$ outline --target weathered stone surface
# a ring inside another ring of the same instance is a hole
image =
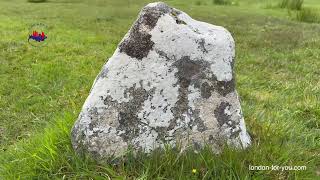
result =
[[[126,151],[129,146],[137,150],[148,152],[165,144],[200,147],[205,144],[211,144],[216,150],[223,140],[237,147],[247,147],[251,142],[246,130],[238,96],[235,87],[233,68],[235,53],[234,41],[230,33],[222,27],[217,26],[194,20],[182,11],[168,7],[165,3],[149,3],[140,13],[138,18],[130,30],[121,42],[113,55],[104,66],[94,83],[90,93],[72,130],[72,145],[78,151],[84,151],[98,158],[102,158],[112,155],[120,155]]]

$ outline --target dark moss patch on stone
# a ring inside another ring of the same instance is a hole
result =
[[[178,93],[179,93],[177,102],[175,103],[174,107],[171,108],[172,114],[173,112],[174,117],[170,122],[169,130],[173,129],[176,125],[176,121],[180,118],[183,122],[185,120],[184,113],[188,113],[188,109],[189,110],[191,111],[190,115],[191,119],[191,121],[188,126],[191,127],[195,125],[196,123],[198,126],[198,130],[202,132],[206,129],[206,128],[203,123],[203,122],[199,116],[199,111],[197,110],[193,110],[189,108],[188,101],[188,93],[189,95],[188,89],[191,84],[197,81],[199,81],[199,76],[201,73],[201,71],[204,67],[202,62],[200,61],[192,61],[189,56],[184,56],[179,60],[174,63],[172,65],[178,69],[178,72],[174,74],[178,81],[175,85],[179,85]]]
[[[181,115],[186,112],[187,112],[188,108],[188,88],[191,83],[191,79],[200,72],[201,66],[199,63],[190,60],[190,57],[186,56],[180,59],[173,64],[178,70],[178,71],[175,75],[178,80],[177,84],[179,85],[179,91],[178,100],[175,105],[172,109],[174,115],[176,119],[183,119],[185,118]]]
[[[129,56],[133,58],[136,58],[140,60],[148,55],[149,52],[152,48],[154,44],[155,43],[151,41],[151,35],[146,33],[141,33],[137,31],[139,30],[134,30],[132,31],[136,31],[131,34],[128,39],[125,39],[119,46],[120,52],[124,52]]]
[[[221,102],[219,106],[214,110],[215,117],[216,117],[220,127],[224,126],[222,125],[227,125],[227,127],[231,127],[232,130],[231,131],[230,137],[237,137],[241,131],[241,130],[239,127],[239,121],[235,121],[231,119],[231,115],[226,114],[225,112],[226,108],[230,108],[231,110],[231,104],[227,102]]]
[[[204,53],[208,53],[208,51],[205,47],[205,39],[201,38],[203,39],[198,40],[197,42],[199,46],[197,47]]]
[[[120,135],[126,143],[127,142],[128,142],[139,135],[139,133],[143,133],[143,129],[138,125],[146,126],[146,124],[142,123],[139,117],[138,116],[138,112],[141,111],[144,103],[148,98],[152,98],[152,97],[155,92],[155,88],[152,89],[147,91],[142,87],[136,87],[136,83],[134,85],[126,90],[125,93],[127,97],[131,97],[129,102],[122,102],[120,103],[114,100],[113,100],[111,96],[107,96],[104,100],[104,104],[108,106],[111,106],[116,108],[118,112],[118,119],[119,125],[116,129],[118,130],[116,131],[122,131],[126,132]]]
[[[89,116],[90,114],[91,123],[89,125],[89,130],[90,130],[92,131],[94,127],[96,127],[98,125],[99,119],[99,115],[97,107],[95,107],[91,108],[88,112]]]
[[[234,92],[235,88],[235,81],[233,77],[230,81],[218,81],[216,77],[212,74],[212,76],[210,77],[205,77],[207,76],[203,73],[202,72],[199,76],[204,79],[208,80],[208,82],[205,82],[201,84],[200,81],[195,82],[195,84],[194,84],[196,88],[200,88],[201,95],[202,97],[207,99],[208,98],[212,95],[212,92],[216,92],[220,94],[221,96],[225,96],[229,94],[230,93]]]
[[[194,119],[195,120],[191,121],[190,120],[189,127],[192,127],[197,126],[197,130],[200,132],[203,132],[208,129],[204,124],[203,120],[200,117],[200,111],[199,109],[195,109],[195,110],[190,109],[191,113],[191,114]]]
[[[226,114],[225,115],[225,110],[226,108],[231,106],[232,105],[227,102],[221,102],[221,103],[214,111],[215,116],[218,122],[220,127],[223,126],[223,125],[228,123],[228,121],[231,121],[231,116]]]
[[[188,24],[184,21],[178,18],[178,15],[182,13],[181,12],[175,9],[171,9],[171,11],[170,15],[175,19],[177,24],[186,24],[184,25]]]
[[[179,91],[178,99],[175,105],[171,109],[172,113],[174,114],[174,118],[170,122],[169,130],[173,129],[176,125],[176,121],[179,119],[184,120],[185,118],[182,114],[186,114],[190,115],[191,119],[190,123],[188,125],[190,128],[197,125],[198,131],[201,132],[207,130],[203,122],[199,116],[199,112],[197,109],[193,110],[188,106],[188,89],[190,85],[192,85],[200,90],[201,97],[206,99],[210,98],[214,91],[218,92],[220,95],[225,96],[230,93],[234,91],[235,86],[234,79],[230,81],[218,81],[214,75],[208,78],[205,72],[209,73],[212,71],[207,68],[211,65],[205,61],[199,60],[191,60],[189,56],[185,56],[178,60],[172,65],[179,70],[175,75],[179,82],[174,86],[179,85]],[[219,114],[220,123],[225,122],[223,121],[231,118],[224,114],[224,108],[222,112],[218,111],[228,104],[222,104],[215,110],[215,114]],[[163,53],[161,53],[161,56],[168,57]]]
[[[200,143],[201,142],[194,141],[193,139],[192,143],[193,141],[193,146],[194,150],[201,150],[202,146]]]
[[[152,128],[157,132],[158,135],[156,139],[156,141],[166,142],[166,137],[168,137],[168,135],[167,128],[165,127],[154,127],[156,128]]]
[[[178,19],[176,19],[176,23],[178,24],[182,24],[186,25],[187,23],[185,21]]]
[[[230,93],[234,91],[235,87],[235,81],[233,77],[230,81],[218,81],[216,77],[214,76],[210,69],[209,71],[212,75],[211,77],[207,77],[207,75],[203,72],[207,71],[208,72],[208,67],[210,67],[210,63],[200,60],[196,60],[198,61],[191,61],[197,63],[200,69],[196,77],[193,78],[193,80],[192,84],[193,84],[195,88],[199,88],[201,93],[202,98],[209,98],[214,90],[220,94],[220,95],[225,96]],[[171,59],[165,52],[161,51],[156,52],[160,55],[158,56],[165,58],[167,61],[174,60],[176,59]],[[186,59],[186,57],[182,57],[182,59],[176,62],[175,62],[174,66],[177,67],[177,64],[179,67],[179,61],[181,65],[182,60],[183,59]],[[182,72],[188,71],[188,65],[185,65],[186,69],[184,71],[182,68]],[[205,79],[209,81],[210,83],[207,82],[201,83],[201,80],[205,80]],[[179,79],[183,74],[177,74]],[[180,81],[186,81],[187,80],[182,78]],[[233,66],[234,62],[232,61],[231,65],[233,69]],[[189,73],[193,74],[192,73],[192,68],[191,68]],[[190,67],[193,64],[189,64]],[[190,84],[187,83],[189,87]],[[182,83],[183,86],[183,82]]]
[[[235,81],[233,77],[232,80],[228,81],[217,81],[217,90],[219,93],[220,94],[223,96],[225,96],[230,93],[234,91],[235,87]]]
[[[182,13],[178,10],[172,8],[171,11],[171,16],[176,17]]]
[[[240,129],[236,130],[236,131],[231,133],[230,138],[234,138],[238,137],[241,131],[241,129]]]
[[[202,68],[202,63],[199,61],[195,61],[191,60],[189,56],[185,56],[180,59],[181,60],[176,61],[173,65],[174,66],[178,69],[178,72],[174,75],[177,77],[179,85],[184,88],[188,87],[190,84],[192,79],[194,79],[194,76],[200,73],[200,71]]]
[[[87,148],[84,140],[85,140],[86,135],[84,131],[79,131],[80,127],[78,126],[82,126],[79,124],[77,124],[72,128],[71,133],[71,137],[72,137],[71,141],[72,145],[79,154],[85,154],[83,153],[87,152]],[[80,119],[81,117],[83,115],[80,115]]]
[[[217,90],[221,95],[225,96],[230,93],[233,92],[234,92],[236,84],[235,81],[235,75],[233,69],[234,69],[235,57],[232,57],[231,63],[230,63],[232,71],[232,79],[229,81],[217,81],[216,79],[217,83],[217,88],[218,86]]]
[[[171,60],[165,52],[158,50],[156,50],[157,54],[161,57],[166,59],[166,61],[167,61]],[[169,72],[171,72],[170,70]]]
[[[132,27],[129,33],[129,37],[124,40],[119,46],[119,48],[120,52],[124,52],[128,55],[133,58],[136,58],[140,60],[148,55],[149,51],[153,48],[154,42],[151,41],[151,36],[149,33],[156,25],[159,18],[166,13],[170,12],[171,8],[167,6],[167,5],[163,3],[159,3],[157,6],[153,7],[148,7],[148,6],[143,9],[138,19]],[[142,29],[147,28],[147,31]]]
[[[211,97],[211,93],[214,89],[214,87],[209,85],[209,83],[205,82],[203,83],[202,83],[200,91],[201,93],[201,97],[206,98],[204,99],[209,99],[207,98]]]
[[[212,142],[214,139],[213,135],[209,135],[209,140],[208,138],[209,142]]]

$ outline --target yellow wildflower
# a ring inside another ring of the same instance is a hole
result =
[[[192,173],[196,174],[195,173],[198,171],[196,169],[192,169]]]

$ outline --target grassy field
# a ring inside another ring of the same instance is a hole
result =
[[[226,147],[223,153],[216,155],[206,148],[197,154],[191,150],[181,154],[169,148],[159,152],[155,152],[148,156],[142,155],[135,157],[130,153],[116,164],[98,164],[90,158],[76,155],[71,148],[70,130],[88,94],[94,79],[107,58],[111,56],[117,45],[132,24],[141,8],[150,1],[144,0],[54,0],[44,3],[29,3],[25,0],[0,1],[0,179],[104,179],[110,177],[114,179],[288,179],[318,179],[320,175],[320,24],[299,22],[295,17],[296,11],[278,8],[276,0],[251,0],[235,1],[234,5],[222,6],[214,5],[212,0],[166,0],[168,4],[186,12],[195,19],[226,27],[233,35],[236,41],[237,55],[236,65],[237,85],[248,130],[253,140],[253,145],[244,151],[234,150]],[[48,45],[44,47],[32,47],[27,42],[28,31],[30,24],[41,22],[48,25]],[[305,171],[249,171],[249,165],[307,166]],[[320,2],[316,0],[305,0],[305,7],[320,8]]]

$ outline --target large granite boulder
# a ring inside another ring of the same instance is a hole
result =
[[[235,57],[235,48],[234,41],[231,35],[225,28],[194,20],[185,13],[160,2],[149,4],[142,9],[138,18],[120,43],[113,55],[104,66],[94,83],[90,93],[72,130],[72,143],[75,150],[88,153],[99,158],[123,154],[129,146],[138,151],[149,152],[154,149],[168,144],[175,146],[185,147],[190,145],[198,148],[208,144],[218,150],[221,143],[225,142],[239,148],[246,148],[250,143],[250,138],[247,134],[238,96],[235,87],[233,68]]]

